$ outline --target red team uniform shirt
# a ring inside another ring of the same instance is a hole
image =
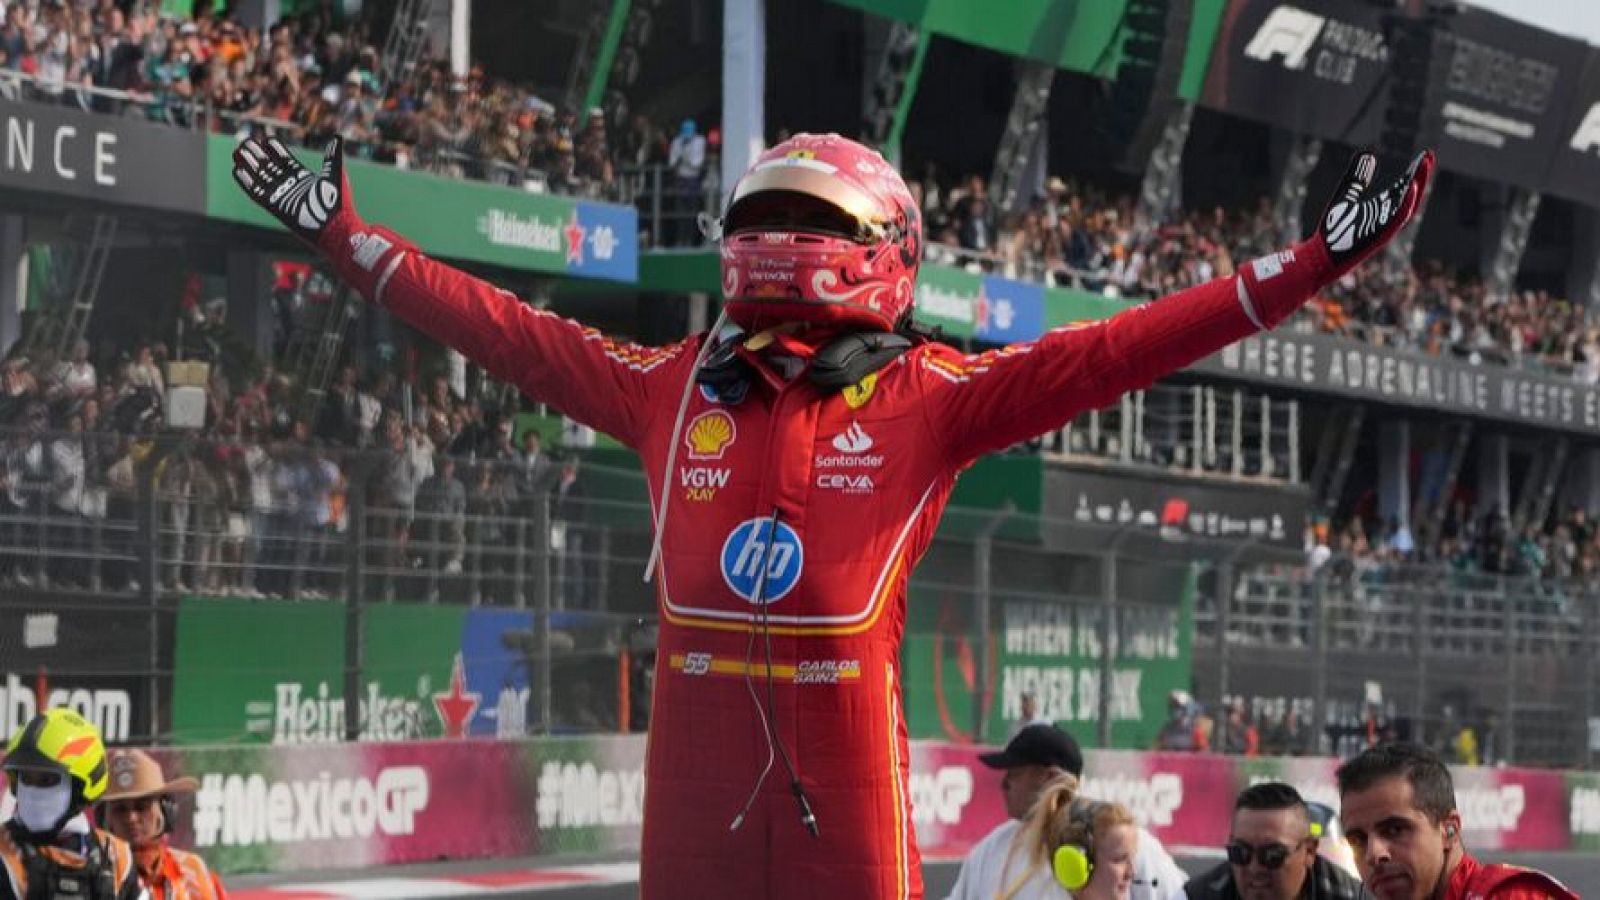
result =
[[[1190,289],[1101,322],[1055,329],[1036,341],[969,356],[940,343],[921,344],[845,392],[823,391],[802,376],[783,380],[755,355],[757,374],[742,391],[695,387],[683,421],[673,471],[663,476],[679,404],[704,335],[658,349],[626,344],[522,303],[514,296],[426,257],[385,231],[383,252],[352,255],[340,268],[368,297],[537,398],[639,451],[655,503],[670,491],[658,584],[660,624],[654,703],[647,755],[642,887],[644,897],[905,898],[923,895],[908,794],[908,747],[898,672],[909,573],[927,548],[957,474],[978,457],[1061,425],[1280,319],[1311,294],[1311,273],[1327,269],[1325,257],[1293,267],[1293,253],[1323,253],[1315,243],[1257,262],[1245,272]],[[744,676],[749,667],[765,699],[765,633],[772,644],[773,728],[789,750],[818,821],[820,838],[806,833],[781,764],[776,764],[741,828],[729,829],[770,756],[767,738]],[[753,629],[761,638],[746,663]]]

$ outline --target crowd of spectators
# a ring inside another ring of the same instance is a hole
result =
[[[386,595],[459,596],[483,602],[512,602],[529,587],[513,576],[520,554],[534,546],[529,530],[536,504],[550,501],[552,518],[567,524],[559,581],[566,605],[578,609],[596,600],[584,529],[584,493],[576,457],[551,451],[536,427],[516,434],[516,401],[484,381],[472,395],[446,373],[406,380],[399,365],[380,367],[363,379],[355,366],[340,368],[313,414],[291,373],[267,364],[242,363],[228,349],[224,311],[214,302],[187,315],[182,343],[145,342],[126,352],[110,346],[97,358],[84,340],[62,361],[36,351],[14,350],[0,366],[0,586],[46,583],[135,591],[143,575],[133,563],[139,484],[150,477],[161,509],[160,587],[173,592],[314,597],[338,593],[353,504],[364,502],[371,570],[383,576],[374,588]],[[167,443],[158,460],[153,435],[166,431],[169,364],[178,356],[210,362],[204,386],[204,427]]]
[[[1160,296],[1232,272],[1237,260],[1248,260],[1275,250],[1282,241],[1281,228],[1265,200],[1246,210],[1189,211],[1173,222],[1150,225],[1140,220],[1133,198],[1052,176],[1042,197],[1019,215],[999,216],[992,207],[985,180],[977,174],[948,187],[932,167],[911,186],[922,204],[929,237],[928,259],[937,263],[966,266],[1014,278],[1136,299]],[[1361,267],[1312,301],[1302,319],[1306,327],[1389,346],[1450,355],[1470,362],[1536,366],[1571,375],[1588,384],[1600,382],[1600,326],[1581,306],[1541,290],[1515,290],[1505,297],[1492,297],[1480,280],[1455,274],[1434,260],[1397,273],[1378,263]]]
[[[1532,579],[1549,586],[1574,585],[1600,589],[1600,532],[1583,508],[1575,504],[1552,515],[1548,521],[1523,523],[1519,528],[1502,508],[1476,513],[1465,499],[1459,499],[1447,509],[1436,543],[1418,544],[1411,529],[1356,515],[1334,528],[1318,521],[1309,529],[1308,547],[1313,568],[1329,561],[1347,560],[1365,573],[1381,574],[1383,568],[1418,563],[1436,564],[1462,576],[1505,576]]]
[[[672,135],[639,113],[613,136],[601,111],[562,107],[474,67],[465,76],[453,76],[444,61],[425,57],[386,81],[378,41],[369,20],[337,21],[329,7],[283,19],[262,30],[201,8],[192,18],[169,17],[145,0],[13,0],[1,3],[0,68],[30,76],[30,89],[47,98],[237,133],[263,129],[319,149],[333,136],[344,136],[352,152],[388,164],[565,193],[637,199],[638,186],[618,191],[618,169],[662,165],[666,209],[650,240],[679,245],[699,242],[694,216],[717,194],[719,133],[686,119]],[[1244,210],[1195,210],[1167,223],[1143,223],[1132,196],[1053,176],[1036,202],[1013,216],[997,213],[981,175],[950,184],[932,165],[910,183],[924,210],[931,260],[1130,298],[1158,296],[1232,271],[1236,260],[1253,258],[1281,244],[1281,229],[1266,201]],[[1593,383],[1600,381],[1600,327],[1577,305],[1543,291],[1523,290],[1492,298],[1481,282],[1427,262],[1404,272],[1366,265],[1317,298],[1305,314],[1306,327],[1478,362],[1539,365]],[[131,102],[83,92],[80,87],[112,88]]]
[[[392,165],[566,194],[613,195],[619,165],[667,164],[670,137],[645,116],[636,114],[613,141],[601,112],[558,105],[475,67],[458,78],[444,61],[426,56],[386,80],[377,36],[365,18],[341,23],[326,5],[316,11],[285,17],[263,30],[211,12],[207,3],[189,19],[166,15],[147,0],[13,0],[1,2],[0,71],[27,76],[26,90],[35,98],[231,133],[267,131],[282,139],[320,149],[334,136],[345,137],[350,153]]]
[[[1382,743],[1419,739],[1417,723],[1383,702],[1330,702],[1325,725],[1320,731],[1314,725],[1310,699],[1226,697],[1213,708],[1199,702],[1185,690],[1169,692],[1167,716],[1153,748],[1170,752],[1212,752],[1244,757],[1330,755],[1345,758]],[[1477,710],[1469,720],[1446,702],[1428,725],[1427,741],[1446,759],[1461,766],[1492,765],[1498,762],[1499,719],[1489,710]]]

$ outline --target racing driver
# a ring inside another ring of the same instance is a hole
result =
[[[357,215],[337,139],[313,172],[276,141],[247,140],[234,151],[235,179],[254,200],[324,255],[344,280],[370,300],[571,418],[614,436],[641,454],[651,492],[657,549],[651,556],[661,622],[646,781],[640,882],[645,900],[714,896],[870,900],[923,896],[908,793],[908,747],[898,668],[909,573],[928,546],[956,476],[977,458],[1054,428],[1276,323],[1391,239],[1412,215],[1434,165],[1424,152],[1394,182],[1374,187],[1375,156],[1357,155],[1310,238],[1222,277],[1097,322],[1058,328],[1033,341],[969,356],[910,328],[916,274],[925,246],[917,207],[900,176],[879,154],[840,136],[800,134],[764,152],[734,186],[720,224],[723,316],[712,330],[660,348],[624,343],[521,302],[512,294],[429,258],[401,236]]]

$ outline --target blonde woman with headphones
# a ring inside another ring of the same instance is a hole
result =
[[[1127,900],[1132,886],[1138,829],[1130,810],[1120,804],[1078,799],[1078,779],[1067,773],[1047,784],[1013,841],[1002,871],[1002,886],[996,900]]]

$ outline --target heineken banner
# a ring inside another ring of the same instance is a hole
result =
[[[1567,772],[1562,775],[1566,797],[1565,805],[1569,812],[1570,849],[1589,852],[1600,851],[1600,773],[1584,772]]]
[[[940,266],[926,266],[921,269],[915,292],[915,315],[925,324],[940,328],[946,337],[958,339],[972,338],[981,318],[979,311],[979,298],[982,293],[983,277],[955,268]]]
[[[150,611],[108,605],[101,597],[44,596],[13,587],[0,605],[0,748],[43,708],[66,706],[96,725],[108,744],[145,743],[159,726],[152,721],[152,653],[168,640],[164,627],[152,646],[152,619]]]
[[[394,229],[432,255],[443,258],[498,265],[509,268],[632,283],[637,279],[638,248],[637,215],[635,208],[525,191],[474,181],[417,173],[351,159],[346,167],[359,209],[365,219]],[[232,180],[234,140],[212,134],[207,145],[205,212],[212,217],[267,228],[280,228],[276,221],[250,201]],[[295,152],[307,165],[320,165],[320,155],[304,149]]]
[[[143,121],[138,118],[95,114],[70,106],[8,101],[0,105],[0,124],[6,151],[0,155],[0,189],[17,189],[199,215],[205,211],[204,184],[199,175],[206,158],[200,131]]]
[[[990,343],[1003,344],[1036,339],[1044,330],[1045,312],[1045,290],[1041,285],[970,273],[962,269],[940,266],[924,266],[921,271],[916,290],[916,315],[926,324],[939,327],[950,338],[973,338]]]
[[[188,597],[179,609],[173,701],[173,735],[178,743],[322,743],[342,740],[345,726],[345,610],[332,604]],[[358,713],[362,740],[395,741],[435,737],[515,737],[525,734],[533,700],[524,648],[531,645],[533,618],[531,612],[447,606],[395,604],[369,607],[363,614],[364,655]],[[582,613],[553,614],[552,629],[579,644],[592,643],[599,629]],[[594,671],[559,670],[571,679],[594,679]]]
[[[181,601],[176,632],[172,735],[178,743],[323,742],[338,740],[344,729],[343,682],[345,614],[342,606],[324,603],[269,602],[193,597]]]

